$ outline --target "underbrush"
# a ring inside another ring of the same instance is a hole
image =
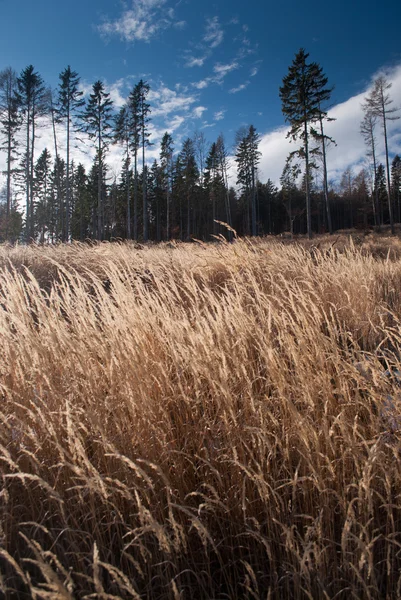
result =
[[[238,240],[231,244],[174,244],[144,247],[132,244],[113,244],[4,248],[0,250],[0,327],[2,348],[0,363],[0,460],[1,470],[0,589],[6,599],[141,598],[156,599],[315,598],[396,598],[401,596],[401,363],[401,268],[399,240],[365,236],[360,243],[345,236],[285,244],[272,240]]]

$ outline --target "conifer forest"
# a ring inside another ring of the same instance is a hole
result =
[[[340,229],[391,226],[400,221],[401,158],[389,155],[386,124],[400,117],[391,97],[391,86],[384,76],[379,76],[365,99],[360,130],[366,145],[366,163],[358,172],[348,167],[337,181],[329,180],[330,146],[336,143],[325,131],[333,88],[320,65],[310,61],[308,52],[300,48],[278,90],[293,149],[283,167],[280,183],[258,178],[260,136],[253,125],[239,127],[233,144],[229,148],[222,134],[210,142],[201,130],[177,147],[171,134],[166,132],[161,140],[159,158],[149,163],[146,152],[154,146],[149,130],[153,110],[148,98],[150,87],[143,79],[133,86],[124,106],[116,109],[103,82],[96,80],[86,97],[81,89],[79,75],[69,66],[60,73],[58,89],[50,90],[32,64],[18,74],[9,67],[0,72],[0,130],[4,169],[0,200],[0,240],[47,242],[126,239],[159,241],[200,239],[206,241],[220,234],[231,236],[224,223],[241,235],[256,236],[286,232],[293,234],[333,232]],[[121,169],[118,177],[110,172],[107,159],[112,144],[121,149]],[[44,126],[53,130],[53,144],[37,154],[38,139]],[[94,157],[90,168],[77,160],[77,149]]]

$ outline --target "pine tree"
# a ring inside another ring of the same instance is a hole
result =
[[[323,74],[320,66],[315,62],[307,63],[309,54],[301,47],[289,68],[288,75],[284,77],[283,84],[280,88],[280,96],[282,103],[282,111],[286,120],[291,126],[287,136],[294,141],[301,139],[302,146],[292,154],[296,155],[305,161],[305,186],[308,238],[312,237],[311,198],[309,185],[311,165],[311,156],[317,153],[319,149],[311,147],[311,126],[319,121],[325,113],[321,108],[330,97],[331,90],[326,87],[328,80]]]
[[[74,129],[73,118],[77,116],[77,112],[85,103],[82,97],[84,93],[79,90],[79,85],[80,79],[77,72],[71,70],[69,65],[59,76],[60,82],[58,96],[58,105],[57,109],[58,115],[60,121],[65,121],[66,125],[66,213],[65,234],[64,239],[68,241],[70,233],[70,206],[71,202],[70,161],[70,143],[71,133]]]
[[[295,199],[298,195],[297,180],[300,174],[300,170],[297,165],[291,164],[291,160],[287,160],[280,178],[280,182],[282,187],[281,194],[282,200],[288,216],[290,227],[291,239],[294,233],[294,221],[296,217],[301,215],[303,211],[299,206],[295,207]]]
[[[278,190],[271,179],[269,178],[266,183],[258,182],[258,197],[260,201],[259,216],[263,229],[263,233],[272,234],[274,230],[274,224],[273,222],[276,210]]]
[[[0,149],[6,152],[6,203],[5,226],[5,239],[8,239],[8,226],[12,201],[12,179],[14,171],[13,164],[17,158],[17,153],[18,145],[17,134],[21,126],[21,120],[18,111],[17,84],[17,74],[10,67],[0,72],[0,132],[2,139]]]
[[[151,218],[151,223],[154,223],[154,236],[158,243],[161,241],[162,204],[164,204],[164,182],[163,171],[160,165],[159,165],[155,159],[154,161],[148,175],[149,206]]]
[[[217,232],[217,226],[216,201],[217,199],[219,179],[218,174],[218,159],[216,147],[216,143],[213,143],[206,158],[206,168],[204,178],[204,183],[209,196],[209,200],[212,210],[211,214],[212,216],[212,231],[215,236]]]
[[[375,184],[376,191],[378,198],[378,204],[380,223],[382,224],[386,221],[386,217],[390,215],[385,214],[384,207],[385,209],[386,201],[388,200],[386,182],[386,178],[384,165],[380,163],[377,168],[377,172]]]
[[[391,233],[394,234],[394,222],[391,198],[391,184],[389,162],[387,127],[387,121],[396,120],[401,117],[393,115],[399,109],[395,108],[389,108],[393,101],[391,99],[388,91],[392,86],[384,76],[380,76],[375,80],[373,89],[369,96],[365,100],[363,107],[365,112],[381,119],[382,123],[385,146],[386,165],[388,205]]]
[[[321,146],[321,157],[323,169],[323,189],[328,227],[330,236],[333,232],[331,213],[328,189],[327,158],[327,149],[331,143],[336,145],[335,140],[331,137],[326,135],[324,132],[324,121],[331,122],[335,121],[336,119],[327,116],[327,112],[323,110],[319,104],[319,131],[312,126],[311,132],[315,140],[319,142]],[[323,86],[327,84],[327,78],[323,75],[322,70],[318,67],[315,81],[315,85],[321,85],[323,81]],[[333,88],[330,88],[328,92],[326,99],[327,101],[332,92]]]
[[[349,166],[343,173],[340,182],[340,189],[344,198],[347,202],[348,206],[348,222],[347,224],[349,228],[354,228],[354,197],[353,192],[354,184],[354,180],[351,168]]]
[[[230,200],[229,194],[228,179],[228,170],[229,166],[228,159],[228,153],[226,149],[225,144],[224,138],[221,133],[218,137],[216,144],[216,151],[218,163],[224,187],[225,197],[225,219],[227,224],[232,227],[231,205]],[[232,238],[232,231],[228,230],[227,234],[230,241]]]
[[[38,118],[45,115],[49,109],[49,94],[40,75],[35,71],[33,66],[29,65],[22,72],[17,81],[18,90],[17,95],[19,107],[21,111],[26,131],[25,137],[26,141],[25,146],[24,166],[25,170],[26,208],[26,237],[28,240],[34,236],[33,207],[33,174],[34,156],[37,122]]]
[[[368,173],[366,169],[361,169],[353,179],[353,189],[357,207],[358,213],[362,213],[363,223],[359,220],[358,225],[363,225],[366,229],[368,226],[368,219],[370,212],[369,192],[368,179]]]
[[[97,175],[98,179],[97,186],[97,239],[102,240],[104,236],[104,204],[103,183],[106,166],[105,163],[105,155],[112,136],[111,129],[113,104],[110,98],[110,94],[105,91],[104,84],[100,81],[96,81],[93,85],[93,90],[86,105],[85,110],[82,115],[83,126],[82,129],[94,141],[97,152],[96,158],[97,162]]]
[[[45,148],[36,162],[34,169],[34,178],[33,182],[34,198],[34,216],[35,230],[39,235],[39,242],[44,244],[45,238],[45,234],[48,228],[49,218],[49,213],[48,196],[50,184],[51,158],[49,151]]]
[[[143,192],[143,241],[148,242],[148,218],[147,185],[147,168],[145,158],[145,148],[150,145],[149,139],[150,135],[147,128],[149,121],[150,106],[146,100],[150,90],[149,84],[140,79],[137,90],[139,105],[139,126],[142,149],[142,166],[143,172],[142,176],[143,186],[142,184]]]
[[[131,175],[130,164],[130,147],[131,133],[130,112],[128,106],[124,105],[120,110],[115,120],[114,138],[116,142],[118,142],[123,146],[125,155],[124,160],[125,185],[126,191],[126,234],[128,239],[131,239],[131,184],[130,179]]]
[[[237,163],[237,184],[241,187],[246,198],[246,208],[247,214],[246,219],[247,229],[253,236],[257,236],[256,203],[256,188],[257,168],[261,154],[258,149],[259,137],[253,124],[247,129],[243,128],[237,132],[236,155],[235,159]]]
[[[170,208],[172,185],[173,157],[173,140],[171,135],[166,131],[162,139],[160,157],[162,177],[162,186],[164,191],[166,207],[166,239],[170,240],[170,220],[171,206]]]
[[[181,200],[181,216],[180,220],[181,224],[181,237],[184,238],[183,227],[183,208],[182,200],[185,199],[186,203],[186,210],[187,222],[186,226],[187,234],[187,239],[190,239],[192,231],[191,230],[191,218],[193,218],[193,207],[196,187],[199,177],[199,173],[196,161],[193,140],[188,138],[184,141],[183,146],[178,158],[181,172],[183,192],[183,197]]]
[[[134,87],[129,96],[127,105],[129,112],[130,145],[130,146],[134,159],[134,183],[133,206],[133,236],[134,240],[138,240],[138,156],[140,144],[140,102],[139,87],[137,83]]]
[[[249,236],[251,230],[251,223],[250,210],[251,204],[250,200],[251,188],[251,179],[249,157],[247,132],[246,128],[241,128],[236,134],[236,145],[235,160],[237,164],[237,184],[242,192],[241,197],[244,202],[243,212],[245,213],[244,229]]]
[[[394,200],[394,204],[396,208],[397,221],[401,223],[401,208],[400,204],[401,198],[401,157],[397,154],[394,158],[392,162],[391,173],[391,186],[392,196]]]

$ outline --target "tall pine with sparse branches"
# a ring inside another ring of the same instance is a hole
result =
[[[311,201],[310,186],[311,168],[314,166],[311,157],[319,152],[318,148],[310,146],[313,137],[311,126],[320,121],[321,117],[326,114],[321,108],[330,97],[331,89],[326,87],[328,82],[327,77],[322,74],[321,67],[315,62],[307,63],[309,55],[302,47],[295,57],[284,79],[279,91],[282,104],[282,111],[286,121],[291,125],[287,136],[293,141],[301,140],[302,145],[290,155],[297,156],[305,161],[305,187],[308,237],[312,238]]]
[[[139,126],[142,149],[142,174],[143,208],[143,241],[148,242],[148,226],[149,220],[148,211],[147,188],[147,168],[145,158],[145,148],[151,145],[149,141],[150,135],[148,131],[148,124],[150,120],[149,116],[150,112],[150,105],[147,101],[147,97],[151,88],[148,83],[141,80],[138,84],[139,116]]]
[[[6,240],[9,236],[9,225],[12,200],[12,178],[14,171],[13,164],[17,158],[18,146],[17,134],[21,126],[21,121],[18,109],[17,86],[17,74],[9,67],[0,72],[0,132],[1,136],[0,149],[6,152],[6,168],[5,172],[6,178],[6,214],[4,232]]]
[[[80,108],[84,106],[83,92],[79,88],[80,79],[77,72],[71,70],[69,65],[59,76],[60,82],[58,90],[58,102],[57,111],[59,120],[66,123],[66,214],[65,231],[62,239],[69,241],[70,232],[71,189],[70,172],[70,148],[71,134],[73,130],[73,120]]]
[[[98,194],[97,203],[97,239],[102,240],[104,236],[104,200],[102,191],[103,173],[105,170],[105,155],[112,136],[112,131],[113,104],[110,98],[110,94],[106,91],[103,82],[99,80],[93,84],[92,92],[90,95],[82,115],[82,129],[89,137],[93,141],[97,151],[98,166],[97,173],[97,190]]]
[[[126,226],[127,238],[131,240],[131,188],[130,183],[131,175],[130,164],[131,160],[130,155],[130,149],[131,127],[130,111],[128,105],[122,106],[115,119],[114,128],[114,141],[121,144],[123,146],[124,154],[124,168],[126,192]]]
[[[35,152],[36,130],[38,125],[38,119],[46,115],[49,110],[49,93],[41,76],[35,71],[33,66],[29,65],[22,72],[17,80],[17,100],[25,128],[25,152],[23,164],[25,173],[26,213],[26,220],[25,227],[27,240],[34,238],[33,199],[34,154]]]

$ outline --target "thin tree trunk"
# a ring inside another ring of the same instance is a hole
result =
[[[127,238],[131,240],[131,202],[130,179],[130,172],[129,165],[130,167],[129,158],[129,141],[127,137],[127,146],[126,150],[127,154],[126,165],[127,172],[126,175],[127,197]]]
[[[52,125],[53,131],[54,143],[56,163],[57,167],[56,168],[56,179],[57,199],[57,203],[60,208],[61,206],[61,188],[60,184],[59,163],[58,149],[55,123],[53,103],[51,103]],[[58,234],[57,227],[56,227],[56,238]],[[52,241],[54,242],[54,229],[53,232],[53,237]]]
[[[330,211],[328,190],[327,171],[326,150],[324,134],[323,127],[323,120],[321,115],[320,120],[322,143],[323,170],[323,177],[324,193],[327,221],[329,230],[329,234],[332,235],[333,231],[332,226],[331,211]]]
[[[309,239],[313,238],[312,237],[312,232],[311,209],[311,202],[309,184],[309,155],[308,136],[307,121],[305,120],[304,128],[305,138],[305,151],[306,173],[305,183],[306,195],[306,202],[307,224],[307,234]]]
[[[190,194],[188,191],[187,196],[187,238],[189,241],[191,232],[190,231],[190,217],[191,213],[190,206]]]
[[[256,224],[256,196],[255,175],[255,168],[253,163],[251,167],[252,185],[252,202],[251,206],[252,214],[252,236],[256,236],[257,235]]]
[[[395,232],[394,227],[393,211],[391,197],[391,185],[389,164],[388,149],[387,133],[386,120],[385,108],[384,104],[383,95],[382,96],[383,123],[384,136],[385,142],[386,165],[387,179],[387,189],[389,212],[391,233],[393,236]]]
[[[134,159],[134,208],[133,206],[134,214],[134,240],[137,241],[138,239],[138,222],[137,207],[138,201],[137,203],[138,197],[138,184],[137,161],[137,149],[135,146]]]
[[[29,241],[30,235],[30,106],[28,106],[27,111],[27,119],[26,142],[26,163],[25,167],[26,175],[26,241]]]
[[[377,175],[376,156],[373,129],[371,129],[371,140],[372,154],[374,173],[374,218],[376,226],[380,226],[379,206],[378,189],[376,184],[377,182]]]
[[[168,241],[170,238],[170,199],[169,186],[169,182],[167,182],[166,204],[166,240]]]
[[[31,228],[30,235],[31,239],[34,239],[35,232],[34,229],[34,188],[33,184],[34,176],[34,157],[35,135],[35,107],[33,104],[32,113],[32,129],[31,148],[31,152],[30,181],[30,230]]]
[[[66,228],[64,241],[69,241],[69,237],[70,219],[69,220],[70,212],[70,151],[70,107],[68,99],[67,110],[67,153],[66,176]]]
[[[98,240],[102,240],[103,236],[102,235],[102,157],[101,150],[102,152],[101,141],[100,116],[99,118],[98,141],[98,163],[99,161],[98,170],[98,209],[97,222],[98,234],[97,236]]]
[[[11,198],[11,173],[12,151],[12,145],[11,132],[9,131],[7,146],[7,183],[6,218],[5,239],[8,240],[9,234],[9,222],[10,218]],[[9,112],[9,122],[10,120],[10,110]]]

